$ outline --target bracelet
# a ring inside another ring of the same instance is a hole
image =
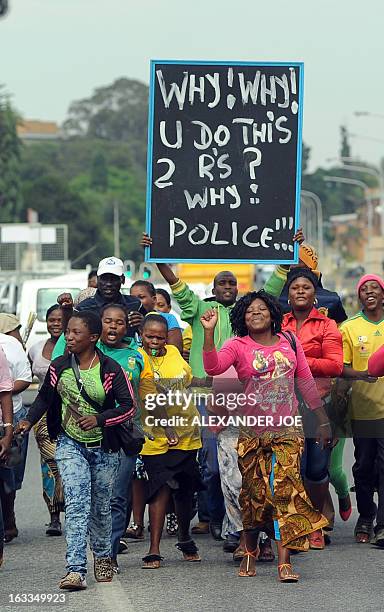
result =
[[[326,427],[330,426],[330,423],[328,422],[326,423],[320,424],[319,427]]]
[[[5,428],[8,427],[12,427],[13,429],[13,426],[14,428],[13,423],[3,423],[3,425],[1,425]]]

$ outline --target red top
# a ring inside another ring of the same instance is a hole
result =
[[[313,308],[306,320],[303,323],[299,331],[297,331],[297,322],[292,312],[284,314],[282,326],[283,331],[290,331],[296,334],[300,341],[304,351],[309,366],[314,379],[336,377],[341,375],[343,368],[343,355],[342,336],[335,322],[319,312],[316,308]],[[317,384],[322,397],[330,392],[330,380],[324,381],[317,380]]]
[[[379,348],[376,352],[372,354],[368,361],[368,371],[371,376],[380,377],[384,376],[384,345]]]

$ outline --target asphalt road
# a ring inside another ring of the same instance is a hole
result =
[[[65,572],[65,539],[45,537],[45,527],[48,517],[45,505],[42,499],[38,453],[32,436],[24,486],[17,498],[17,520],[20,536],[6,547],[4,567],[0,570],[0,611],[26,609],[34,612],[39,610],[64,610],[70,612],[147,612],[202,612],[208,610],[246,612],[257,609],[265,611],[298,610],[330,611],[334,610],[383,611],[383,574],[384,552],[368,545],[357,545],[352,538],[356,512],[347,523],[338,522],[332,537],[332,544],[323,551],[313,551],[294,557],[295,567],[302,576],[298,584],[280,584],[277,580],[276,564],[258,564],[258,576],[253,578],[239,578],[230,554],[224,554],[220,543],[213,541],[208,535],[197,538],[203,560],[201,564],[187,564],[181,560],[181,554],[174,547],[176,539],[165,535],[161,552],[165,558],[163,569],[149,571],[141,570],[141,558],[146,552],[147,543],[132,543],[128,553],[119,557],[122,573],[110,584],[96,584],[91,571],[88,575],[88,587],[86,591],[66,594],[66,603],[37,603],[9,605],[10,596],[17,593],[34,594],[44,593],[59,594],[58,582]],[[346,463],[350,469],[352,458],[350,443],[346,453]]]

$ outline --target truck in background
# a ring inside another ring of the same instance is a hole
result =
[[[22,334],[27,325],[30,313],[35,312],[37,316],[27,343],[27,351],[34,343],[48,338],[45,317],[47,309],[57,302],[57,297],[64,292],[70,292],[74,299],[81,290],[87,287],[88,273],[85,269],[80,271],[74,271],[69,274],[62,275],[57,277],[40,279],[28,280],[24,281],[21,287],[20,296],[16,313],[20,321]]]
[[[231,271],[237,277],[239,292],[242,295],[254,289],[255,271],[255,264],[233,264],[229,263],[219,264],[197,264],[183,263],[177,265],[177,276],[190,285],[203,283],[211,289],[214,277],[219,273],[223,271]]]

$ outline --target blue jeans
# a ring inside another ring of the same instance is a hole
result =
[[[120,455],[120,462],[119,467],[114,484],[111,502],[112,524],[112,539],[111,537],[112,558],[116,559],[118,552],[119,542],[125,531],[126,523],[127,508],[131,498],[131,483],[136,461],[136,456],[127,456],[121,450]]]
[[[203,483],[206,488],[198,493],[198,516],[200,521],[210,522],[218,525],[222,523],[225,513],[224,499],[221,486],[219,466],[218,462],[217,443],[216,435],[206,427],[203,427],[201,432],[202,438],[202,447],[198,453],[198,459]],[[200,403],[197,407],[201,415],[205,416],[208,414],[204,403]]]
[[[329,474],[328,470],[330,461],[331,451],[331,447],[322,448],[320,444],[317,444],[315,439],[311,438],[306,438],[304,450],[301,460],[301,472],[302,478],[312,483],[321,484],[327,482],[329,479]]]
[[[119,462],[118,453],[108,453],[100,448],[86,448],[79,443],[64,434],[59,434],[55,457],[63,484],[65,501],[65,529],[67,548],[67,572],[78,572],[84,576],[87,571],[87,537],[89,532],[90,540],[90,545],[95,557],[111,557],[111,536],[112,526],[110,505],[113,486]]]
[[[14,476],[14,490],[20,490],[23,482],[26,464],[29,436],[29,434],[24,434],[21,447],[21,451],[22,461],[16,466],[12,468]],[[27,408],[23,406],[13,417],[13,424],[15,428],[19,421],[25,418],[27,414]]]
[[[26,464],[29,434],[29,433],[23,435],[23,438],[21,448],[21,462],[17,465],[7,469],[7,478],[4,482],[4,490],[5,494],[20,490],[23,482]],[[24,419],[27,413],[27,409],[23,406],[13,417],[13,425],[16,426],[20,420]]]

